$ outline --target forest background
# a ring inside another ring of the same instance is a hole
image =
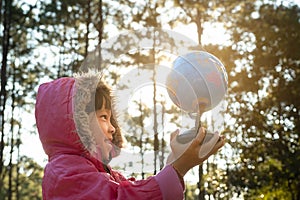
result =
[[[113,36],[121,36],[112,47],[116,55],[134,47],[130,37],[126,38],[126,31],[135,31],[146,28],[146,34],[154,34],[159,30],[167,30],[178,31],[194,40],[196,45],[191,46],[191,50],[205,50],[217,56],[224,64],[228,74],[229,86],[226,98],[226,109],[222,114],[224,120],[221,127],[215,127],[214,119],[207,117],[206,122],[211,128],[222,129],[228,142],[223,149],[205,163],[193,169],[189,177],[196,177],[196,181],[186,180],[186,199],[300,199],[300,83],[300,16],[299,1],[251,0],[214,0],[210,1],[198,0],[148,0],[144,1],[66,0],[53,0],[25,1],[1,0],[0,26],[1,52],[1,75],[0,108],[1,131],[0,146],[0,199],[42,199],[41,184],[45,161],[38,160],[34,156],[37,152],[43,155],[41,145],[32,143],[30,147],[24,147],[29,138],[38,137],[34,121],[34,105],[37,88],[40,83],[60,77],[70,76],[79,69],[88,54]],[[141,159],[136,162],[142,167],[130,174],[142,179],[156,173],[163,165],[166,155],[165,146],[168,142],[159,130],[168,123],[180,126],[177,107],[165,107],[165,102],[158,98],[153,98],[152,108],[136,101],[137,115],[129,116],[128,126],[135,135],[127,136],[130,148]],[[165,57],[154,50],[127,52],[122,58],[115,56],[115,60],[102,58],[101,67],[105,72],[106,79],[113,84],[120,80],[122,69],[138,67],[146,63],[160,63]],[[167,43],[174,46],[175,52],[180,49],[180,45],[173,43],[162,33],[162,38],[157,37],[154,44],[162,45]],[[153,116],[161,116],[154,120],[152,132],[143,132],[144,123]],[[129,162],[115,167],[129,173],[133,163]],[[153,160],[145,161],[143,152],[154,152]],[[146,166],[151,166],[152,172],[146,170]],[[154,109],[158,104],[160,109]],[[152,93],[157,94],[153,88]]]

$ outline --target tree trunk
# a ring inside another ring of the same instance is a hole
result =
[[[199,192],[198,199],[200,200],[204,200],[205,192],[203,181],[203,165],[199,165],[198,173],[199,175],[199,179],[198,186]]]
[[[98,67],[100,71],[102,68],[102,51],[101,53],[102,46],[101,48],[103,37],[103,9],[102,11],[103,4],[102,0],[99,0],[98,12],[100,20],[100,21],[98,24],[100,25],[95,27],[98,27],[98,48],[99,46],[98,50],[99,56],[97,60],[98,62]]]
[[[144,169],[144,155],[143,144],[144,128],[143,115],[143,111],[141,98],[140,96],[139,109],[139,110],[141,114],[139,118],[139,122],[141,127],[141,132],[139,144],[140,149],[141,161],[141,171],[142,179],[146,178],[143,176],[145,176]]]
[[[202,179],[203,177],[203,164],[199,165],[199,171],[198,169],[199,177],[198,187],[199,191],[199,200],[204,200],[204,184]],[[198,35],[198,42],[200,47],[201,45],[201,39],[203,31],[202,23],[202,19],[201,12],[198,8],[197,10],[196,23]]]
[[[2,188],[3,182],[4,173],[3,175],[4,155],[4,144],[5,146],[4,139],[5,139],[4,134],[5,136],[4,128],[5,120],[4,116],[6,104],[7,96],[6,88],[7,82],[7,60],[9,48],[10,31],[11,23],[10,18],[11,20],[11,14],[12,0],[5,0],[4,4],[4,12],[3,25],[4,29],[3,29],[2,50],[3,50],[2,55],[1,77],[1,81],[0,102],[0,110],[1,124],[1,128],[0,133],[1,131],[0,152],[0,191]]]
[[[157,111],[156,102],[157,104],[156,97],[156,68],[155,64],[154,62],[153,73],[153,87],[154,91],[153,94],[153,102],[154,106],[153,111],[154,123],[153,127],[154,131],[154,174],[158,173],[157,172],[157,161],[159,146],[158,134],[157,129]],[[155,51],[153,51],[153,58],[154,57]]]
[[[21,163],[20,152],[21,136],[21,127],[19,124],[18,130],[18,134],[16,146],[17,146],[17,156],[16,173],[16,180],[15,182],[16,186],[15,185],[16,191],[16,200],[22,199],[20,197],[19,189],[20,183],[20,175],[19,170],[20,172],[20,161]]]
[[[12,103],[11,104],[11,112],[10,129],[10,135],[11,133],[10,140],[10,150],[9,167],[8,171],[9,175],[9,181],[8,196],[8,200],[12,200],[12,195],[14,190],[13,189],[13,156],[15,139],[14,138],[14,122],[15,100],[15,76],[14,71],[12,71],[11,76],[13,76],[13,85],[11,99]]]
[[[153,107],[153,120],[154,126],[153,124],[154,136],[154,174],[158,173],[157,172],[157,160],[159,148],[158,132],[157,128],[158,124],[157,119],[157,108],[156,91],[156,70],[155,45],[156,38],[153,30],[153,49],[151,50],[153,66]]]
[[[89,41],[89,35],[90,31],[89,27],[91,22],[91,0],[88,0],[87,2],[87,6],[86,10],[87,14],[86,27],[85,42],[85,48],[84,57],[87,57],[88,53]]]
[[[161,104],[162,108],[161,115],[162,120],[161,118],[162,132],[161,147],[161,152],[160,165],[160,169],[162,169],[164,165],[165,149],[164,131],[164,118],[165,110],[164,103],[166,103],[162,101]]]

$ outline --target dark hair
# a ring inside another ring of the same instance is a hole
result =
[[[91,100],[86,107],[86,112],[89,113],[93,112],[102,108],[104,104],[105,108],[105,109],[112,110],[111,97],[110,90],[105,84],[100,81],[97,86],[94,93],[93,91],[91,94]]]
[[[102,108],[104,104],[105,108],[105,109],[112,110],[111,101],[112,97],[111,99],[110,89],[104,85],[99,83],[96,89],[95,98],[95,110],[98,110]]]
[[[112,110],[113,110],[112,105],[112,99],[111,92],[110,88],[103,83],[104,82],[99,81],[95,93],[92,94],[92,98],[91,102],[87,105],[86,110],[87,114],[88,113],[99,110],[100,109],[103,107],[104,104],[105,108],[105,109]],[[120,128],[116,119],[116,116],[113,115],[116,114],[112,112],[111,121],[112,127],[113,125],[115,129],[115,133],[113,135],[113,139],[112,143],[116,145],[118,148],[122,148],[123,141],[123,137],[122,137]]]

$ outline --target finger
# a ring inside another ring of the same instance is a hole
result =
[[[207,142],[207,138],[204,138],[204,142],[202,144],[201,142],[199,153],[199,157],[202,158],[206,156],[207,155],[211,155],[212,149],[213,151],[215,147],[218,142],[220,136],[219,135],[217,131],[216,134],[215,132],[212,138],[210,138]]]
[[[220,140],[216,143],[214,147],[209,154],[211,155],[216,153],[219,149],[225,145],[225,137],[224,136],[220,136]]]
[[[177,129],[177,130],[171,133],[170,137],[170,141],[171,141],[176,138],[176,137],[179,133],[179,129]]]
[[[200,152],[199,154],[199,158],[203,159],[203,161],[206,160],[212,155],[216,153],[217,153],[218,150],[225,144],[224,139],[222,139],[217,143],[216,144],[211,150],[209,153],[200,155]]]
[[[206,133],[206,129],[204,127],[200,127],[197,135],[194,139],[194,140],[192,144],[195,146],[199,146],[201,144],[205,137]]]
[[[226,140],[224,136],[222,136],[224,135],[220,136],[220,141],[216,144],[218,148],[219,149],[225,145]]]

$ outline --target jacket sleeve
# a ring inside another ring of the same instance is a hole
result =
[[[67,199],[79,199],[100,200],[104,199],[117,200],[129,200],[127,199],[159,200],[163,199],[170,200],[183,200],[183,188],[177,175],[173,168],[171,166],[167,166],[155,176],[149,177],[147,180],[131,181],[124,179],[117,182],[110,174],[96,171],[93,166],[85,164],[84,166],[78,162],[72,163],[68,163],[69,168],[66,170],[65,166],[60,163],[51,163],[46,167],[43,182],[43,196],[45,200],[60,199],[62,200]]]
[[[185,188],[183,186],[176,172],[172,166],[168,165],[166,167],[155,176],[155,178],[159,185],[163,196],[163,199],[170,199],[174,200],[179,199],[183,199],[183,192]]]

